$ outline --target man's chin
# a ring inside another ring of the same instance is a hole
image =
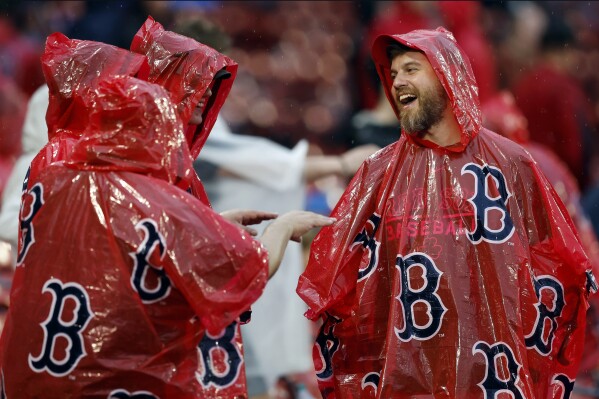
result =
[[[427,134],[427,130],[425,129],[413,129],[407,130],[405,127],[401,130],[410,136],[415,137],[422,138]]]

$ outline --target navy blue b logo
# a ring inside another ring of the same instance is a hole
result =
[[[563,287],[560,282],[553,277],[548,275],[535,278],[534,282],[536,295],[539,301],[536,305],[538,312],[537,318],[531,334],[524,338],[527,348],[534,347],[541,355],[548,355],[551,351],[553,339],[558,325],[556,320],[561,314],[565,304]],[[546,290],[552,292],[552,305],[550,308],[542,302],[542,292]],[[549,331],[546,331],[546,320],[550,320]]]
[[[213,385],[220,389],[225,388],[231,385],[237,380],[243,360],[241,354],[234,341],[237,323],[233,322],[223,330],[221,334],[217,336],[210,336],[207,332],[204,336],[199,345],[199,350],[204,372],[203,375],[198,374],[198,379],[203,386],[206,387]],[[214,363],[215,355],[214,351],[220,351],[224,352],[225,364],[222,371],[217,370]]]
[[[443,316],[447,310],[437,292],[439,285],[442,273],[436,266],[434,262],[430,257],[423,253],[415,252],[406,257],[397,256],[396,266],[399,270],[401,281],[401,291],[397,298],[402,305],[404,325],[401,329],[395,328],[395,333],[401,341],[408,341],[413,338],[420,340],[426,340],[435,336],[440,329],[442,324]],[[423,325],[418,325],[414,319],[413,314],[413,307],[417,302],[424,303],[427,307],[427,312],[428,322]],[[424,281],[424,286],[416,289],[410,285],[410,269],[419,267],[422,271],[422,278]]]
[[[118,389],[111,392],[107,399],[159,399],[158,397],[151,393],[147,391],[136,391],[132,393],[126,390],[122,389]]]
[[[22,245],[17,258],[17,265],[21,265],[30,247],[35,242],[34,227],[32,221],[41,208],[44,202],[43,197],[43,187],[41,183],[37,183],[31,188],[27,194],[32,198],[30,209],[27,215],[24,214],[25,195],[23,195],[23,199],[21,207],[20,224],[21,243]]]
[[[86,355],[82,333],[93,316],[88,295],[85,289],[77,283],[69,283],[63,284],[60,280],[52,279],[45,283],[42,292],[48,292],[52,294],[53,298],[48,317],[41,325],[44,330],[44,339],[41,352],[37,357],[29,354],[29,365],[32,370],[39,373],[47,370],[52,376],[59,377],[69,374],[76,366],[81,359]],[[56,344],[59,339],[65,339],[67,343],[64,355],[59,360],[55,356]],[[74,314],[68,317],[63,317],[63,311],[67,300],[75,301]]]
[[[361,382],[361,386],[362,390],[364,390],[368,387],[370,386],[374,390],[375,396],[378,389],[378,387],[380,380],[380,373],[376,372],[370,372],[363,377]]]
[[[144,238],[137,251],[129,254],[134,259],[134,263],[131,278],[132,287],[137,291],[143,303],[153,303],[161,300],[165,298],[169,295],[171,288],[171,282],[165,271],[162,267],[153,265],[150,261],[153,252],[158,249],[161,261],[165,253],[165,240],[159,232],[155,221],[148,219],[142,219],[136,226],[136,230],[142,230],[144,233]],[[147,281],[148,273],[152,273],[157,279],[157,283],[155,287],[151,288],[147,286]]]
[[[575,380],[569,380],[571,379],[567,376],[563,374],[559,374],[554,376],[553,381],[559,383],[563,388],[563,394],[561,398],[562,399],[568,399],[570,398],[573,391],[574,387]]]
[[[334,334],[334,327],[340,320],[332,316],[327,314],[327,318],[321,327],[315,342],[315,349],[317,350],[322,363],[320,370],[316,370],[316,375],[319,380],[326,380],[333,376],[332,357],[338,349],[340,343],[338,338]]]
[[[468,200],[472,205],[475,213],[475,229],[467,235],[469,239],[472,243],[477,244],[482,240],[494,243],[501,243],[507,241],[512,235],[515,230],[511,217],[507,211],[507,204],[508,200],[512,194],[508,191],[505,178],[501,170],[491,166],[486,165],[482,166],[472,163],[468,163],[462,169],[462,174],[467,173],[472,174],[476,180],[475,185],[475,193],[473,197]],[[489,225],[489,217],[488,212],[492,210],[497,211],[501,213],[501,219],[502,226],[498,229],[492,229]],[[500,195],[497,197],[491,197],[489,193],[490,183],[491,178],[495,181],[497,190]]]
[[[361,268],[358,272],[358,282],[368,277],[376,268],[378,264],[380,242],[376,241],[374,237],[380,225],[381,219],[380,215],[374,213],[367,222],[367,226],[357,235],[350,247],[350,250],[359,245],[369,250],[369,263],[365,268]],[[368,230],[371,230],[370,234]]]
[[[494,399],[501,392],[507,392],[511,393],[514,399],[524,399],[524,395],[516,384],[519,378],[519,371],[522,366],[517,362],[510,347],[502,341],[491,346],[483,341],[478,341],[473,347],[473,354],[478,352],[484,355],[487,369],[484,380],[478,384],[484,392],[484,399]],[[507,362],[507,375],[498,375],[497,358],[503,355]]]

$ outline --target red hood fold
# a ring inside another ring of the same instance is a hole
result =
[[[77,136],[85,129],[88,123],[88,108],[92,106],[90,102],[89,90],[101,80],[109,76],[119,75],[144,77],[148,71],[148,65],[145,57],[117,47],[100,42],[70,39],[61,33],[55,33],[47,37],[45,50],[41,58],[43,72],[49,88],[49,104],[46,116],[49,140],[53,138],[59,132]]]
[[[131,51],[147,56],[150,66],[149,81],[163,86],[169,93],[172,101],[176,106],[186,129],[194,109],[208,88],[212,88],[213,93],[204,110],[202,123],[196,127],[192,127],[187,137],[192,156],[196,158],[201,150],[215,122],[219,112],[231,88],[239,66],[231,59],[211,48],[192,39],[164,29],[161,24],[149,17],[136,34],[131,45]],[[213,85],[213,79],[216,73],[224,68],[232,75],[227,79],[221,80]]]
[[[93,90],[88,91],[87,96],[94,106],[89,108],[89,121],[81,137],[73,144],[72,151],[64,162],[71,167],[87,170],[112,170],[127,171],[149,175],[175,183],[182,179],[191,180],[192,166],[189,151],[185,143],[181,122],[167,92],[160,86],[131,77],[117,76],[100,81]]]

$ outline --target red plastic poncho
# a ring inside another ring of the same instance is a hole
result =
[[[306,272],[299,278],[298,293],[309,305],[308,318],[325,320],[314,346],[315,367],[324,398],[490,398],[503,391],[517,398],[566,398],[578,367],[584,331],[589,264],[564,207],[528,153],[513,142],[482,128],[477,89],[469,63],[449,32],[440,27],[434,31],[415,31],[404,35],[380,36],[374,44],[373,57],[390,99],[390,64],[384,52],[388,43],[397,42],[425,53],[446,91],[462,133],[460,144],[443,148],[407,134],[366,161],[351,182],[332,214],[339,220],[334,226],[324,228],[314,241]]]
[[[230,91],[237,73],[238,65],[231,59],[211,48],[192,39],[164,29],[161,24],[149,17],[135,36],[131,45],[131,51],[144,55],[148,58],[150,69],[148,81],[161,85],[169,92],[171,99],[177,108],[185,127],[185,134],[193,159],[197,158],[217,118],[218,114]],[[201,125],[188,125],[193,111],[208,88],[212,89],[213,93],[204,109]],[[192,182],[192,194],[208,204],[209,202],[202,184],[196,174]],[[216,74],[223,69],[230,73],[230,77],[226,79],[213,80]]]
[[[259,296],[267,280],[267,254],[259,243],[196,199],[173,184],[181,166],[191,171],[190,156],[177,113],[163,88],[131,77],[116,77],[101,82],[85,96],[90,102],[88,125],[63,163],[54,163],[41,172],[25,196],[21,231],[24,237],[22,263],[16,269],[8,317],[0,345],[3,397],[16,398],[117,398],[132,397],[157,398],[203,398],[197,371],[200,367],[196,348],[205,330],[213,335],[229,324]]]
[[[0,198],[6,185],[16,159],[20,153],[21,149],[21,132],[23,125],[27,104],[25,96],[17,86],[10,80],[0,74]]]

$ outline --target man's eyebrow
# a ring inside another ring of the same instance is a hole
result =
[[[404,63],[399,66],[399,69],[403,69],[414,66],[416,67],[420,67],[422,64],[418,61],[411,60]],[[393,72],[397,72],[397,69],[392,67],[390,67],[390,71]]]
[[[421,63],[417,61],[409,61],[405,63],[400,65],[401,68],[404,68],[414,66],[421,66]]]

